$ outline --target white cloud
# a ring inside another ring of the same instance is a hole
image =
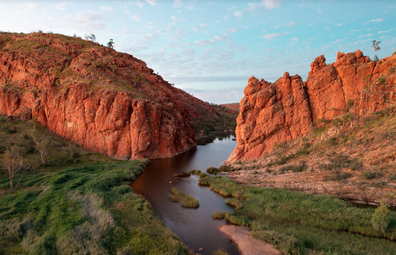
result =
[[[343,26],[345,24],[343,23],[339,23],[334,26]]]
[[[379,34],[388,33],[396,29],[389,29],[391,30],[381,31],[378,32]]]
[[[269,40],[273,39],[277,37],[283,36],[291,33],[289,32],[285,32],[283,33],[272,33],[264,35],[263,38]]]
[[[70,22],[80,28],[82,26],[87,28],[91,30],[91,29],[95,29],[100,30],[105,28],[106,27],[104,22],[106,19],[103,14],[103,13],[95,11],[89,10],[78,13],[73,17],[75,18],[71,18]]]
[[[183,1],[181,0],[175,0],[173,4],[173,7],[179,8],[183,5]]]
[[[264,4],[266,9],[276,9],[280,7],[282,5],[283,1],[281,0],[263,0]]]
[[[248,9],[249,11],[253,11],[257,10],[261,8],[269,9],[269,10],[273,9],[277,9],[278,8],[282,5],[284,1],[282,0],[263,0],[262,2],[256,3],[249,3],[248,5]]]
[[[297,38],[292,38],[290,39],[294,42],[298,42],[300,40]]]
[[[156,4],[156,0],[145,0],[146,2],[152,6],[154,6]]]
[[[242,12],[238,11],[235,11],[234,14],[235,17],[241,18],[242,16]]]
[[[292,27],[297,23],[294,22],[290,22],[286,24],[279,24],[273,27],[276,28],[288,27]]]
[[[37,8],[37,4],[32,2],[29,2],[25,4],[26,8],[31,9],[33,9]]]
[[[115,10],[111,7],[109,6],[102,6],[101,5],[100,10],[105,11],[111,11],[111,12]]]
[[[370,23],[375,23],[382,22],[385,20],[382,18],[376,18],[378,19],[373,19],[362,24],[362,25],[366,25]]]
[[[140,17],[134,14],[131,14],[129,10],[125,10],[125,13],[133,20],[137,22],[140,22]]]
[[[69,5],[71,4],[67,2],[63,2],[59,4],[56,6],[57,9],[62,10],[66,10],[68,5]]]

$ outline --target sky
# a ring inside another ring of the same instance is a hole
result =
[[[49,0],[34,1],[12,0],[0,0],[0,31],[29,33],[37,31],[50,32],[85,38],[85,35],[94,34],[100,44],[106,45],[111,38],[115,41],[115,50],[128,53],[142,60],[166,80],[189,93],[205,101],[217,104],[239,102],[243,96],[243,90],[250,75],[273,82],[288,71],[291,75],[298,74],[305,80],[310,69],[310,63],[319,55],[325,55],[328,64],[334,62],[338,51],[345,52],[352,52],[359,49],[373,60],[374,51],[371,45],[373,40],[380,41],[381,50],[377,52],[379,58],[387,57],[396,51],[396,1],[390,0],[249,0],[119,0],[112,1],[76,0],[63,1]]]

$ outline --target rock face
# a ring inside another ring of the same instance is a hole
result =
[[[240,160],[248,161],[260,158],[276,144],[296,138],[311,131],[315,123],[319,123],[323,120],[329,120],[346,113],[347,109],[351,111],[355,117],[361,117],[390,106],[396,101],[396,54],[378,61],[372,61],[359,50],[353,53],[338,53],[336,62],[327,65],[323,55],[316,58],[311,65],[311,70],[305,83],[299,75],[290,76],[288,72],[274,83],[267,82],[263,79],[259,80],[254,77],[249,78],[247,86],[244,91],[245,96],[240,103],[240,113],[237,119],[236,137],[237,141],[237,146],[227,161],[228,164]]]
[[[25,119],[35,119],[51,131],[87,149],[120,159],[155,158],[170,157],[185,151],[196,145],[193,121],[205,115],[217,117],[210,105],[174,87],[159,76],[142,61],[133,57],[85,40],[54,34],[33,33],[27,34],[0,33],[0,113]]]

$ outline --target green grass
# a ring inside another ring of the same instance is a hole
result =
[[[0,198],[0,224],[2,230],[0,234],[0,254],[23,254],[29,251],[32,254],[68,254],[80,252],[95,254],[115,253],[124,247],[129,249],[131,253],[142,254],[160,254],[164,253],[175,254],[187,254],[188,251],[178,238],[162,225],[159,219],[155,218],[150,204],[141,197],[135,194],[125,181],[133,179],[144,170],[145,161],[134,161],[130,162],[121,162],[89,164],[68,167],[55,173],[44,173],[28,175],[23,178],[20,189],[15,192],[5,191],[5,195]]]
[[[189,254],[188,250],[180,240],[156,218],[150,204],[140,196],[134,193],[129,185],[143,170],[148,161],[117,161],[79,148],[38,126],[37,131],[40,136],[48,139],[50,147],[46,166],[38,164],[36,168],[28,167],[28,171],[21,179],[19,187],[15,190],[10,190],[7,171],[0,171],[0,254]],[[36,124],[30,122],[14,121],[0,115],[0,164],[7,147],[12,144],[17,145],[21,150],[26,164],[39,161],[39,154],[31,140],[24,132]],[[73,148],[79,154],[75,164],[73,159],[69,158],[68,148]]]
[[[184,193],[179,190],[175,188],[172,188],[169,197],[172,202],[178,202],[180,203],[182,207],[189,208],[198,208],[199,206],[199,201],[189,194]]]
[[[212,190],[229,197],[226,202],[235,206],[233,214],[226,214],[226,219],[234,224],[252,227],[252,235],[274,245],[286,254],[306,254],[309,248],[320,254],[392,254],[396,249],[396,212],[390,212],[390,223],[384,234],[372,228],[371,219],[374,212],[373,208],[358,208],[351,204],[331,196],[306,194],[279,189],[271,189],[253,186],[241,185],[225,177],[208,177],[200,180],[200,185],[209,185]]]

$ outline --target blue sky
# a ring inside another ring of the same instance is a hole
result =
[[[0,5],[0,30],[4,31],[29,33],[35,31],[51,32],[84,37],[85,34],[95,33],[98,42],[105,45],[110,39],[114,40],[116,50],[128,53],[144,61],[166,80],[178,87],[206,101],[213,103],[240,102],[248,78],[252,75],[273,82],[287,71],[292,75],[298,74],[305,79],[310,69],[310,63],[319,55],[325,55],[328,63],[335,62],[337,51],[348,52],[360,49],[372,59],[375,53],[371,47],[372,40],[381,41],[381,50],[377,53],[380,58],[388,56],[396,51],[396,2],[389,0],[370,1],[366,0],[329,1],[309,0],[250,0],[246,1],[230,0],[155,0],[99,1],[90,0],[70,1],[21,1],[1,0]]]

